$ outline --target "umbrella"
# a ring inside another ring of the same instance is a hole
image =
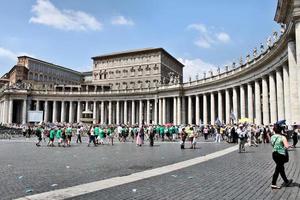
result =
[[[250,123],[252,121],[248,118],[241,118],[240,120],[239,118],[239,123]]]

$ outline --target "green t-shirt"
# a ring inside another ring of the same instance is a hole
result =
[[[99,127],[95,127],[94,132],[95,136],[99,136],[100,132]]]
[[[62,135],[62,131],[61,130],[57,130],[56,134],[56,138],[59,139],[60,139]]]
[[[110,136],[112,132],[110,128],[108,128],[107,131],[107,135]]]
[[[72,128],[70,127],[69,126],[66,130],[66,134],[68,135],[72,135]]]
[[[101,129],[100,128],[99,133],[100,138],[104,138],[105,137],[105,133],[103,129]]]
[[[54,139],[55,135],[55,130],[50,130],[50,137],[49,135],[50,139]]]
[[[273,152],[278,152],[280,154],[285,155],[285,148],[283,142],[283,136],[275,134],[275,136],[274,134],[271,138],[271,143],[273,147]]]

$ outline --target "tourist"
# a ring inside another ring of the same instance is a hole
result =
[[[296,148],[296,146],[298,142],[298,132],[297,125],[294,125],[293,128],[292,136],[293,142],[293,148]]]
[[[71,145],[72,131],[72,127],[70,126],[68,126],[66,130],[67,142],[67,146],[70,147]]]
[[[111,145],[114,145],[113,140],[114,138],[114,134],[112,129],[113,129],[110,125],[108,128],[107,126],[106,133],[106,134],[110,141]]]
[[[66,130],[67,129],[63,128],[61,130],[61,142],[63,143],[63,147],[65,147],[67,142]]]
[[[81,143],[82,143],[81,136],[82,128],[79,126],[78,126],[76,131],[76,135],[77,139],[76,137],[76,143],[80,142]]]
[[[245,144],[247,139],[246,136],[246,134],[247,136],[246,131],[242,124],[240,124],[238,130],[237,128],[237,132],[239,140],[239,153],[243,152],[241,151],[245,152]]]
[[[180,144],[181,148],[181,149],[185,149],[185,143],[187,135],[186,130],[185,132],[185,128],[182,128],[180,133],[181,143],[180,141],[181,146]]]
[[[54,146],[54,139],[56,132],[54,128],[53,127],[50,131],[49,137],[49,141],[47,146],[55,147]]]
[[[36,135],[38,139],[38,143],[37,141],[36,146],[39,146],[37,147],[42,146],[40,144],[42,140],[42,131],[41,127],[38,127],[35,132]]]
[[[99,141],[98,140],[99,144],[104,145],[105,133],[104,129],[102,128],[100,128],[99,131],[98,139]]]
[[[144,130],[143,126],[141,126],[138,132],[138,134],[136,138],[136,142],[137,146],[140,146],[141,147],[143,143],[143,140]]]
[[[209,131],[206,125],[203,130],[203,132],[205,140],[208,140]]]
[[[214,128],[215,135],[216,137],[215,136],[215,141],[216,143],[220,143],[221,141],[221,134],[220,133],[221,129],[218,127],[219,128]]]
[[[58,141],[58,145],[60,148],[62,141],[63,143],[62,135],[62,131],[60,126],[56,132],[56,138]]]
[[[94,126],[93,128],[92,124],[88,132],[89,138],[88,147],[89,147],[91,142],[93,142],[94,146],[96,146],[95,135],[94,130]]]
[[[273,159],[276,164],[275,170],[273,175],[271,188],[274,189],[280,189],[281,187],[276,185],[279,174],[280,174],[284,182],[281,186],[288,186],[292,183],[293,179],[287,179],[285,172],[284,164],[288,162],[289,161],[287,148],[288,149],[290,147],[287,140],[285,135],[284,134],[284,130],[285,120],[283,121],[277,122],[274,126],[274,130],[275,134],[271,137],[271,144],[273,148],[273,152],[272,155]]]
[[[154,138],[156,133],[156,129],[152,127],[154,126],[150,125],[148,130],[149,132],[149,136],[150,146],[153,147],[154,145]]]

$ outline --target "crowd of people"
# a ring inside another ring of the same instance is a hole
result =
[[[271,136],[275,134],[273,125],[265,126],[259,126],[248,123],[241,123],[230,125],[208,125],[204,126],[186,125],[179,125],[179,126],[171,124],[159,125],[127,125],[123,124],[117,125],[107,125],[95,124],[91,125],[81,124],[59,124],[43,124],[36,126],[23,126],[23,135],[29,137],[32,135],[36,135],[38,139],[37,146],[40,146],[42,141],[47,139],[48,141],[47,145],[51,147],[57,146],[70,147],[72,137],[75,137],[76,143],[82,143],[82,137],[88,137],[88,147],[92,144],[95,146],[100,145],[109,144],[113,145],[115,139],[122,143],[129,142],[136,142],[137,146],[142,146],[147,141],[149,141],[150,146],[153,146],[155,141],[159,141],[180,142],[181,148],[185,148],[187,140],[190,144],[190,148],[196,148],[197,142],[202,136],[206,142],[209,138],[218,143],[225,141],[229,143],[235,143],[239,144],[239,152],[245,151],[245,146],[252,146],[257,147],[259,143],[270,143],[271,139]],[[298,128],[296,125],[291,127],[287,130],[288,138],[293,139],[293,147],[296,147],[299,135]]]

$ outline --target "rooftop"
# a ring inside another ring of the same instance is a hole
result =
[[[115,52],[107,54],[100,55],[98,56],[92,57],[93,60],[105,59],[109,58],[113,58],[117,57],[124,56],[132,54],[148,53],[155,52],[159,52],[159,51],[164,53],[170,57],[178,62],[183,67],[185,66],[174,57],[164,49],[162,48],[141,48],[143,49],[138,49],[130,50]]]

